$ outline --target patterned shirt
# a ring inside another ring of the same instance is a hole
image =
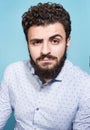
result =
[[[90,76],[79,68],[73,65],[70,61],[66,60],[64,65],[61,71],[56,78],[51,81],[48,83],[43,83],[39,78],[36,74],[35,76],[34,70],[30,63],[30,61],[22,61],[14,63],[8,66],[5,71],[1,84],[0,91],[0,130],[2,130],[11,113],[14,111],[14,114],[16,122],[14,130],[90,130]]]

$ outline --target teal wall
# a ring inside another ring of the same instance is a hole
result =
[[[11,63],[19,60],[28,59],[28,53],[25,39],[22,28],[21,23],[21,17],[24,12],[29,8],[29,6],[36,4],[37,2],[32,0],[17,0],[13,1],[9,0],[0,0],[0,80],[1,82],[2,75],[4,70],[7,65]],[[51,0],[51,2],[57,2],[63,4],[63,5],[69,12],[71,16],[72,24],[71,43],[70,50],[69,48],[68,55],[68,59],[69,59],[75,64],[81,67],[81,68],[89,73],[90,73],[89,61],[90,53],[90,39],[89,41],[90,35],[90,0]],[[15,122],[13,115],[13,113],[3,130],[13,130],[13,129]],[[47,0],[38,0],[38,2],[48,2]]]

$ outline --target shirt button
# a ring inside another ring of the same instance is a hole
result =
[[[40,108],[36,108],[37,112],[39,109]]]

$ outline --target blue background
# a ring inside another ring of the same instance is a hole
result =
[[[23,32],[21,24],[21,17],[22,15],[30,6],[35,4],[39,2],[48,2],[47,0],[38,0],[38,2],[31,0],[17,0],[13,1],[9,0],[0,0],[0,81],[1,81],[4,70],[8,64],[21,60],[24,60],[29,58],[28,53],[27,46]],[[73,63],[81,68],[87,72],[90,73],[90,65],[89,67],[90,61],[90,0],[51,0],[50,2],[54,2],[61,3],[65,8],[70,13],[72,22],[71,44],[71,45],[68,52],[68,59],[72,61]],[[15,122],[13,115],[13,113],[3,130],[13,130],[13,129]]]

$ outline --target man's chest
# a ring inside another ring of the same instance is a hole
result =
[[[33,125],[37,125],[46,128],[56,128],[58,129],[62,127],[63,129],[68,128],[69,128],[75,116],[78,105],[78,102],[77,93],[76,93],[72,90],[68,91],[70,90],[61,89],[63,88],[60,89],[58,85],[56,87],[52,88],[52,87],[48,89],[49,88],[44,88],[39,91],[37,91],[34,89],[32,87],[27,89],[23,92],[23,91],[16,94],[15,103],[14,107],[16,119],[23,120],[28,124],[33,123]]]

